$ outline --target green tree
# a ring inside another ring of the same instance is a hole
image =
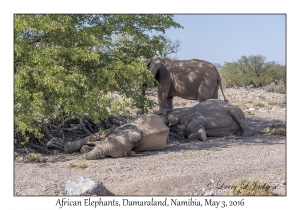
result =
[[[87,14],[65,15],[27,15],[15,14],[14,19],[14,116],[15,129],[23,134],[27,132],[34,133],[37,137],[41,137],[40,126],[54,119],[63,120],[65,114],[74,117],[88,115],[96,122],[106,119],[110,114],[128,113],[129,108],[145,106],[150,109],[154,103],[142,95],[140,80],[141,82],[147,74],[148,82],[153,82],[153,78],[145,68],[141,58],[149,58],[161,51],[163,44],[162,32],[171,27],[180,28],[181,26],[172,20],[172,15],[91,15]],[[118,93],[124,98],[120,101],[114,100],[114,93]],[[154,36],[148,35],[151,31],[161,33]]]
[[[281,80],[285,82],[286,80],[286,70],[285,66],[283,66],[274,61],[267,62],[265,56],[261,55],[253,55],[249,56],[242,56],[238,61],[232,62],[226,62],[220,73],[222,80],[223,84],[231,86],[235,85],[238,86],[246,86],[251,84],[255,86],[261,86],[270,84],[272,82],[278,82]]]

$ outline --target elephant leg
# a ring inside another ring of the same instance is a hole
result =
[[[84,138],[76,141],[74,142],[68,142],[65,146],[64,148],[66,153],[70,153],[75,152],[81,148],[85,145],[94,145],[94,142],[101,140],[105,138],[110,135],[110,134],[114,132],[115,128],[109,128],[111,129],[107,129],[100,133],[97,133]]]
[[[161,109],[166,108],[170,106],[172,106],[172,97],[169,98],[169,94],[171,83],[169,82],[165,82],[161,81],[159,86],[158,87],[158,98],[159,108]]]
[[[243,113],[239,108],[232,106],[227,106],[227,112],[240,126],[242,130],[242,136],[250,136],[254,135],[254,133],[251,129],[250,127],[245,120],[244,114]]]
[[[217,93],[215,85],[213,85],[211,81],[205,81],[203,82],[202,82],[198,89],[198,101],[200,102],[205,101],[211,99],[218,99],[218,93]]]
[[[94,146],[85,145],[81,147],[80,152],[82,154],[92,151],[94,148]]]
[[[205,130],[202,128],[200,129],[196,132],[192,133],[188,135],[188,139],[197,139],[201,141],[203,141],[207,140],[207,136]]]
[[[167,105],[166,109],[173,109],[173,97],[168,97],[167,100]]]
[[[105,139],[107,140],[96,142],[96,146],[90,151],[84,154],[83,155],[84,158],[88,160],[93,160],[102,158],[104,156],[113,157],[115,158],[127,156],[129,155],[133,147],[133,145],[131,142],[127,141],[120,141],[115,139],[113,140],[109,139],[111,140]]]
[[[125,125],[125,126],[119,129],[108,137],[102,141],[97,141],[93,150],[88,152],[84,154],[84,158],[89,159],[98,159],[104,156],[112,157],[116,158],[121,157],[128,156],[132,150],[135,144],[137,144],[142,138],[143,132],[132,125]]]
[[[203,115],[198,115],[196,114],[197,117],[196,118],[191,120],[188,124],[186,128],[186,131],[188,135],[188,139],[193,139],[206,140],[207,138],[206,133],[204,129],[205,124],[206,126],[207,120]]]

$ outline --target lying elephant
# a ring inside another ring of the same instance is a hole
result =
[[[162,120],[159,116],[152,114],[144,115],[130,123],[128,123],[119,127],[106,130],[101,134],[95,134],[75,142],[70,142],[65,145],[65,152],[70,153],[74,152],[81,148],[81,152],[85,154],[82,156],[86,159],[98,159],[104,156],[113,157],[115,158],[120,157],[128,156],[133,151],[139,151],[162,150],[166,147],[169,134],[169,130]]]
[[[246,136],[250,136],[254,134],[245,120],[244,113],[239,108],[221,100],[215,99],[212,99],[199,103],[193,107],[185,108],[166,109],[156,112],[163,120],[170,130],[170,132],[173,132],[183,136],[189,139],[193,139],[206,140],[207,136],[214,137],[221,137],[233,134]]]

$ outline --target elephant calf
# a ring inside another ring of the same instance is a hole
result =
[[[176,133],[185,137],[189,139],[193,139],[206,140],[207,136],[216,137],[223,137],[232,134],[247,136],[253,135],[254,133],[250,128],[245,119],[244,113],[239,108],[221,100],[215,99],[212,99],[202,102],[201,102],[194,106],[189,108],[184,108],[166,109],[158,111],[157,113],[163,120],[168,127],[169,127],[170,131]]]
[[[144,115],[137,119],[131,123],[126,124],[114,129],[107,130],[102,134],[95,134],[75,142],[70,142],[65,145],[65,152],[70,153],[76,151],[80,148],[84,158],[87,159],[98,159],[104,156],[113,157],[115,158],[127,156],[133,151],[163,150],[166,147],[169,134],[169,128],[167,127],[159,116],[152,114]],[[88,146],[93,145],[95,146]]]

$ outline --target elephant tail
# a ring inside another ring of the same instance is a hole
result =
[[[217,82],[218,82],[218,86],[220,86],[221,91],[224,98],[224,101],[227,102],[228,102],[228,101],[225,96],[223,91],[221,82],[221,78],[219,78]]]

